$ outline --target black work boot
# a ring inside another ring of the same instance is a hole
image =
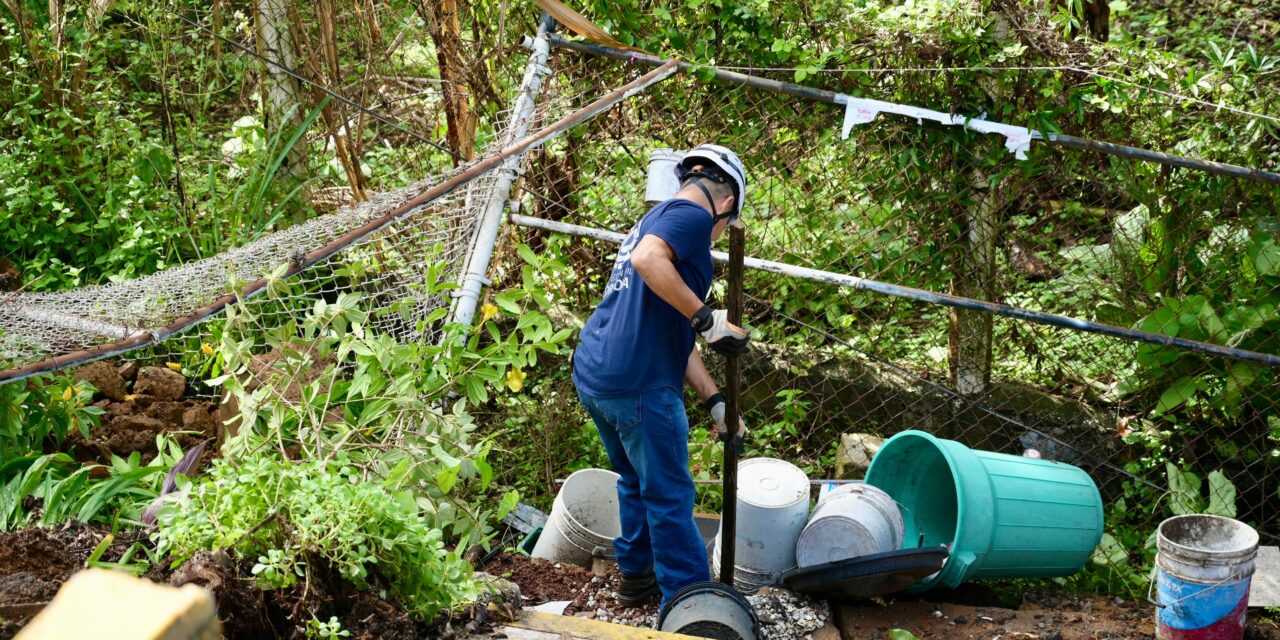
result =
[[[635,576],[623,575],[616,596],[617,602],[626,607],[635,607],[643,605],[661,592],[653,572]]]

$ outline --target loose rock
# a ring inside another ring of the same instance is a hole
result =
[[[100,396],[119,401],[124,399],[126,393],[124,380],[115,367],[104,361],[97,361],[84,366],[76,370],[74,377],[76,381],[88,382],[96,388]]]
[[[150,366],[142,368],[139,372],[134,388],[136,394],[149,396],[161,400],[178,400],[182,398],[186,387],[186,379],[179,373],[163,367]]]

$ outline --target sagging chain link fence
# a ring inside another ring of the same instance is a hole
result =
[[[560,286],[567,325],[584,320],[602,292],[617,250],[590,229],[625,233],[643,214],[647,165],[652,151],[714,142],[734,149],[748,166],[747,255],[802,267],[1265,354],[1280,354],[1280,247],[1277,243],[1280,186],[1220,172],[1032,144],[1028,160],[1015,159],[1001,137],[887,116],[854,127],[842,140],[840,107],[741,84],[714,83],[706,69],[684,74],[529,156],[518,213],[530,218],[507,239],[564,256],[574,275]],[[750,453],[791,459],[819,478],[834,473],[841,434],[888,435],[919,428],[982,449],[1039,456],[1082,466],[1096,479],[1116,519],[1145,526],[1174,511],[1229,510],[1273,539],[1280,533],[1280,387],[1274,366],[1239,357],[1102,335],[1070,323],[1048,324],[759,270],[747,271],[747,318],[755,334],[754,351],[744,362],[744,411],[755,433]],[[612,86],[640,64],[561,48],[554,56],[548,108],[565,108],[593,87]],[[919,86],[921,95],[946,96],[948,79],[941,74],[902,72],[890,82]],[[547,233],[545,223],[575,225],[565,233]],[[499,269],[495,286],[518,273]]]

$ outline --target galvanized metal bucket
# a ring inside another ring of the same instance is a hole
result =
[[[902,547],[905,529],[901,512],[896,502],[884,491],[864,483],[850,483],[842,486],[821,499],[798,539],[796,555],[798,567],[807,567],[893,551]]]
[[[718,640],[756,640],[758,620],[753,608],[747,600],[733,589],[717,582],[699,582],[687,586],[675,594],[665,605],[659,615],[658,629],[662,631]]]

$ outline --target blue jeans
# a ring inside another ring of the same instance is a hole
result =
[[[624,575],[633,576],[655,572],[664,603],[687,584],[710,580],[706,549],[693,518],[694,484],[688,469],[688,422],[682,395],[670,388],[619,398],[596,398],[579,391],[579,398],[593,419],[615,472],[621,475],[617,485],[620,509],[621,535],[613,541],[619,568]]]

